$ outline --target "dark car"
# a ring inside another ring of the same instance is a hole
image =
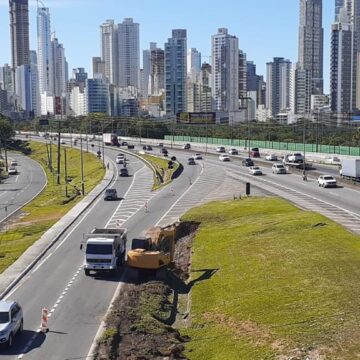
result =
[[[146,148],[147,151],[152,151],[153,150],[152,147],[153,146],[147,145]]]
[[[143,145],[142,149],[145,150],[147,150],[147,146],[145,145]]]
[[[196,165],[194,158],[190,157],[192,158],[188,158],[187,162],[189,166],[190,165]]]
[[[128,142],[124,141],[123,142],[122,141],[120,145],[123,146],[128,146]]]
[[[133,149],[136,147],[132,144],[128,144],[127,147],[129,149]]]
[[[183,149],[190,149],[191,148],[191,144],[189,143],[187,143],[183,145]]]
[[[247,167],[254,166],[254,162],[249,158],[244,159],[242,161],[242,165]]]
[[[250,155],[255,158],[259,158],[260,156],[259,148],[258,148],[254,147],[256,148],[251,148]]]
[[[163,143],[159,143],[158,145],[159,147],[163,147],[165,145]]]
[[[168,151],[166,148],[161,148],[160,151],[160,153],[165,154],[166,153],[167,155]]]
[[[106,189],[104,193],[104,200],[117,200],[118,196],[117,198],[117,190],[112,188],[108,189]]]
[[[119,174],[119,176],[124,177],[125,177],[129,176],[127,168],[121,168]]]

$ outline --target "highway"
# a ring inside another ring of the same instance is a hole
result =
[[[9,163],[14,159],[18,164],[16,167],[18,171],[18,175],[11,175],[0,184],[0,225],[5,222],[6,218],[11,218],[11,215],[15,213],[34,197],[38,195],[46,184],[46,176],[42,168],[38,163],[23,155],[16,153],[9,153],[8,158]]]
[[[128,167],[131,176],[127,178],[115,177],[113,184],[122,200],[111,202],[104,202],[101,197],[89,208],[46,255],[42,261],[24,278],[7,298],[18,300],[23,307],[25,320],[24,332],[15,339],[14,347],[9,350],[1,350],[1,359],[15,359],[19,358],[39,360],[85,359],[113,296],[117,289],[122,286],[120,273],[117,277],[98,276],[86,277],[82,269],[83,255],[80,246],[84,235],[94,227],[114,226],[119,225],[128,228],[128,239],[141,235],[147,229],[156,224],[165,225],[175,220],[188,209],[208,201],[238,196],[245,193],[245,182],[252,183],[252,194],[277,195],[289,200],[303,208],[323,213],[360,234],[360,202],[353,199],[359,199],[359,192],[349,188],[324,189],[319,187],[314,179],[304,182],[299,174],[273,175],[270,169],[261,165],[265,175],[256,177],[249,174],[248,169],[242,166],[240,161],[235,155],[229,163],[219,161],[217,155],[209,155],[192,166],[186,164],[186,160],[193,152],[169,149],[170,156],[175,155],[184,165],[184,173],[170,185],[156,192],[151,192],[152,180],[152,172],[137,158],[127,156],[130,160]],[[51,313],[49,322],[50,332],[47,334],[37,333],[42,307],[48,307]],[[107,150],[106,155],[114,159],[119,150]],[[153,153],[157,154],[159,149],[155,147]],[[113,160],[110,166],[117,167]]]
[[[189,187],[189,178],[196,180],[201,171],[201,166],[185,167],[184,174],[174,182],[172,189],[165,188],[155,193],[150,192],[153,179],[152,172],[139,160],[132,157],[127,167],[131,176],[127,178],[116,177],[113,184],[123,201],[106,202],[100,197],[93,205],[64,236],[37,267],[24,278],[15,290],[5,298],[17,299],[24,309],[24,332],[17,337],[14,346],[11,350],[2,350],[1,358],[8,359],[22,358],[31,359],[68,359],[85,358],[89,350],[119,282],[120,277],[86,277],[82,271],[83,255],[80,245],[83,240],[83,234],[88,232],[94,227],[103,227],[118,221],[123,221],[123,226],[129,228],[128,238],[141,235],[145,230],[159,221],[171,206]],[[39,326],[41,310],[44,306],[49,308],[51,316],[49,321],[50,331],[47,335],[36,332]],[[148,202],[148,213],[144,209],[144,201]],[[117,151],[112,151],[112,157],[115,158]]]

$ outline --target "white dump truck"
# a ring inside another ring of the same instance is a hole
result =
[[[90,271],[97,272],[110,272],[115,273],[125,262],[127,234],[127,229],[123,228],[112,228],[104,229],[94,228],[92,231],[84,236],[86,240],[84,266],[85,275],[90,275]],[[83,249],[83,243],[80,248]]]
[[[111,146],[120,146],[117,135],[112,133],[104,133],[103,135],[103,139],[104,145]]]

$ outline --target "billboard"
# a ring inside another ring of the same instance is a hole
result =
[[[196,124],[215,124],[216,122],[216,113],[214,112],[180,112],[182,113],[177,113],[177,123]]]

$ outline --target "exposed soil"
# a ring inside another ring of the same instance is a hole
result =
[[[191,284],[186,283],[189,277],[191,253],[191,244],[199,224],[189,223],[181,223],[177,229],[177,234],[174,264],[173,268],[168,269],[163,281],[156,281],[151,273],[146,280],[139,283],[132,283],[128,280],[122,288],[114,303],[111,311],[105,321],[106,329],[98,343],[94,358],[98,360],[174,360],[187,359],[184,353],[184,343],[189,340],[181,335],[174,325],[179,315],[179,296],[187,297],[191,289]],[[184,319],[188,315],[185,310]],[[125,279],[128,271],[125,271]]]

